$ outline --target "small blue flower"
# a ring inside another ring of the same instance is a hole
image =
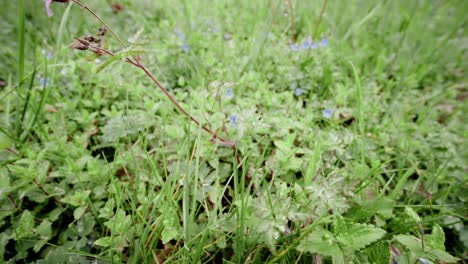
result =
[[[299,51],[300,49],[300,47],[296,44],[291,44],[290,47],[292,51]]]
[[[237,117],[235,115],[232,115],[229,117],[230,123],[231,126],[236,126],[237,124]]]
[[[189,46],[186,42],[182,47],[182,49],[184,52],[188,52],[189,50]]]
[[[328,38],[325,38],[321,40],[318,45],[321,47],[325,47],[328,46],[329,43]]]
[[[180,31],[179,29],[175,29],[174,31],[178,36],[181,41],[185,41],[185,34]]]
[[[49,52],[46,57],[47,60],[50,60],[53,56],[54,55],[53,52]]]
[[[234,94],[232,88],[228,88],[226,91],[226,98],[229,99],[233,98],[234,96]]]
[[[314,45],[311,39],[309,39],[305,40],[302,44],[302,49],[310,49],[314,47]]]
[[[295,95],[297,96],[301,96],[303,93],[303,89],[299,88],[296,88],[295,91]]]
[[[226,40],[230,40],[232,38],[230,34],[226,33],[225,35],[224,33],[224,39]]]
[[[40,78],[40,86],[44,87],[48,87],[49,81],[48,79],[44,78]]]
[[[333,110],[331,109],[324,109],[322,112],[323,116],[326,118],[330,119],[333,115]]]

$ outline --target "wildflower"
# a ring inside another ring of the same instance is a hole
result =
[[[48,79],[44,78],[40,78],[40,86],[45,87],[45,88],[48,87],[49,81]]]
[[[232,88],[228,88],[226,91],[226,98],[229,99],[233,98],[234,96],[234,94]]]
[[[295,95],[297,96],[301,96],[303,93],[303,89],[299,88],[296,88],[295,91]]]
[[[234,115],[232,115],[229,117],[230,121],[230,125],[232,126],[236,126],[237,124],[237,117]]]
[[[314,44],[313,43],[311,39],[309,38],[302,43],[302,47],[300,48],[305,49],[310,49],[315,48],[316,45]]]
[[[231,38],[232,38],[230,34],[226,33],[225,35],[224,33],[224,39],[227,40],[231,40]]]
[[[290,46],[291,50],[295,51],[299,51],[300,49],[300,47],[296,44],[291,44]]]
[[[46,57],[47,60],[50,60],[53,56],[53,52],[49,52]]]
[[[189,46],[186,42],[184,45],[183,43],[182,49],[184,52],[188,52],[189,50]]]
[[[318,46],[323,47],[329,46],[328,45],[329,43],[327,38],[322,39],[319,43]]]
[[[324,109],[322,112],[323,116],[326,118],[330,119],[333,115],[333,110],[331,109]]]
[[[182,33],[179,29],[175,29],[174,31],[178,36],[181,41],[184,42],[186,38],[184,33]]]
[[[51,11],[50,6],[53,2],[67,3],[70,1],[68,0],[45,0],[45,5],[47,13],[49,17],[53,16],[53,12]]]

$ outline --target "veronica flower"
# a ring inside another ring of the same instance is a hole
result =
[[[237,117],[235,115],[232,115],[229,117],[230,123],[231,126],[236,126],[237,124]]]
[[[300,47],[296,44],[291,44],[290,46],[291,50],[295,51],[299,51],[300,49]]]
[[[68,0],[45,0],[45,4],[47,13],[49,17],[53,16],[53,12],[51,11],[50,6],[53,2],[67,3],[70,1]]]
[[[234,96],[234,94],[232,88],[228,88],[226,91],[226,98],[229,99],[233,98]]]
[[[185,41],[186,38],[184,33],[182,33],[179,29],[175,29],[174,31],[178,36],[181,41]]]
[[[318,44],[318,46],[323,47],[329,46],[328,45],[329,43],[327,38],[325,38],[321,40]]]
[[[40,86],[44,87],[48,87],[49,81],[48,79],[44,78],[40,78]]]
[[[301,96],[303,93],[303,89],[299,88],[295,89],[295,95],[297,96]]]
[[[326,118],[330,119],[333,115],[333,110],[331,109],[324,109],[322,112],[323,116]]]

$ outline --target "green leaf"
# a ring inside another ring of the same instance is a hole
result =
[[[327,230],[321,228],[315,231],[314,231],[301,241],[297,247],[297,251],[298,250],[302,252],[316,253],[327,256],[342,256],[343,252],[339,246],[335,241],[333,234]]]
[[[452,256],[444,250],[434,249],[435,250],[431,250],[428,254],[433,257],[437,260],[449,263],[455,263],[459,261],[461,259]]]
[[[47,241],[48,240],[52,237],[52,224],[49,220],[45,219],[47,220],[42,221],[40,225],[36,227],[36,232],[41,238],[42,239]]]
[[[350,218],[355,220],[359,220],[369,218],[377,214],[383,218],[383,219],[387,219],[393,216],[393,207],[396,202],[388,198],[380,198],[375,200],[367,201],[362,204],[351,214]]]
[[[411,219],[417,223],[420,223],[421,221],[421,219],[417,213],[410,207],[406,206],[405,208],[405,212]]]
[[[388,241],[381,241],[363,250],[364,255],[367,257],[368,263],[374,263],[378,264],[383,263],[387,264],[390,263],[391,256],[390,253],[390,242]]]
[[[117,117],[110,119],[102,129],[102,136],[103,142],[108,143],[113,143],[122,138],[126,137],[130,135],[134,135],[144,130],[154,124],[154,118],[146,113],[142,112],[136,112],[125,116]],[[179,128],[181,126],[175,126]]]
[[[16,233],[17,239],[27,238],[28,237],[32,237],[34,233],[33,232],[35,224],[34,221],[34,217],[29,210],[25,210],[22,214],[20,218],[18,223],[18,227],[15,229]]]
[[[346,226],[347,230],[342,233],[335,233],[338,241],[342,243],[343,245],[351,248],[354,250],[359,250],[364,248],[374,242],[382,238],[386,232],[382,229],[372,226],[374,225],[361,224],[357,223],[353,223]]]
[[[87,190],[85,191],[78,191],[73,194],[74,195],[69,195],[63,198],[62,200],[63,202],[71,205],[76,207],[85,206],[87,203],[87,201],[91,192],[92,191]]]
[[[433,249],[438,249],[444,251],[445,251],[445,244],[444,246],[445,240],[445,235],[443,230],[439,225],[435,224],[432,231],[431,235],[426,235],[425,237],[425,241],[427,245]]]
[[[130,215],[126,215],[125,211],[119,208],[113,218],[103,224],[107,227],[114,233],[112,234],[122,234],[127,233],[130,231],[131,225],[131,217]]]
[[[86,211],[87,210],[87,206],[81,206],[83,207],[79,207],[74,210],[73,215],[75,220],[77,220],[81,218]]]
[[[416,253],[421,254],[423,253],[422,247],[422,243],[420,239],[416,237],[408,235],[398,235],[393,238],[396,240],[411,251]]]
[[[93,245],[103,247],[110,247],[112,243],[112,237],[102,237],[104,238],[100,238],[96,240],[93,244]]]

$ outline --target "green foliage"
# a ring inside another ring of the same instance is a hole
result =
[[[330,256],[337,262],[343,261],[348,262],[352,261],[356,253],[382,238],[386,232],[381,229],[371,225],[348,222],[341,216],[336,216],[332,224],[333,232],[320,228],[314,231],[303,240],[298,246],[298,250],[305,252],[316,253],[327,256]]]
[[[47,18],[43,1],[5,1],[0,22],[0,245],[0,263],[282,263],[409,263],[453,263],[466,260],[468,244],[466,217],[466,85],[466,38],[464,32],[467,1],[371,1],[351,0],[345,3],[330,0],[317,32],[319,39],[310,39],[318,22],[322,1],[213,1],[208,5],[202,1],[119,1],[113,12],[108,1],[84,1],[128,44],[123,48],[107,31],[100,46],[114,53],[114,57],[69,49],[75,37],[87,36],[103,25],[76,4],[53,3],[54,17]],[[188,112],[223,138],[227,135],[235,141],[241,164],[231,149],[185,118],[143,72],[124,61],[138,57]]]

